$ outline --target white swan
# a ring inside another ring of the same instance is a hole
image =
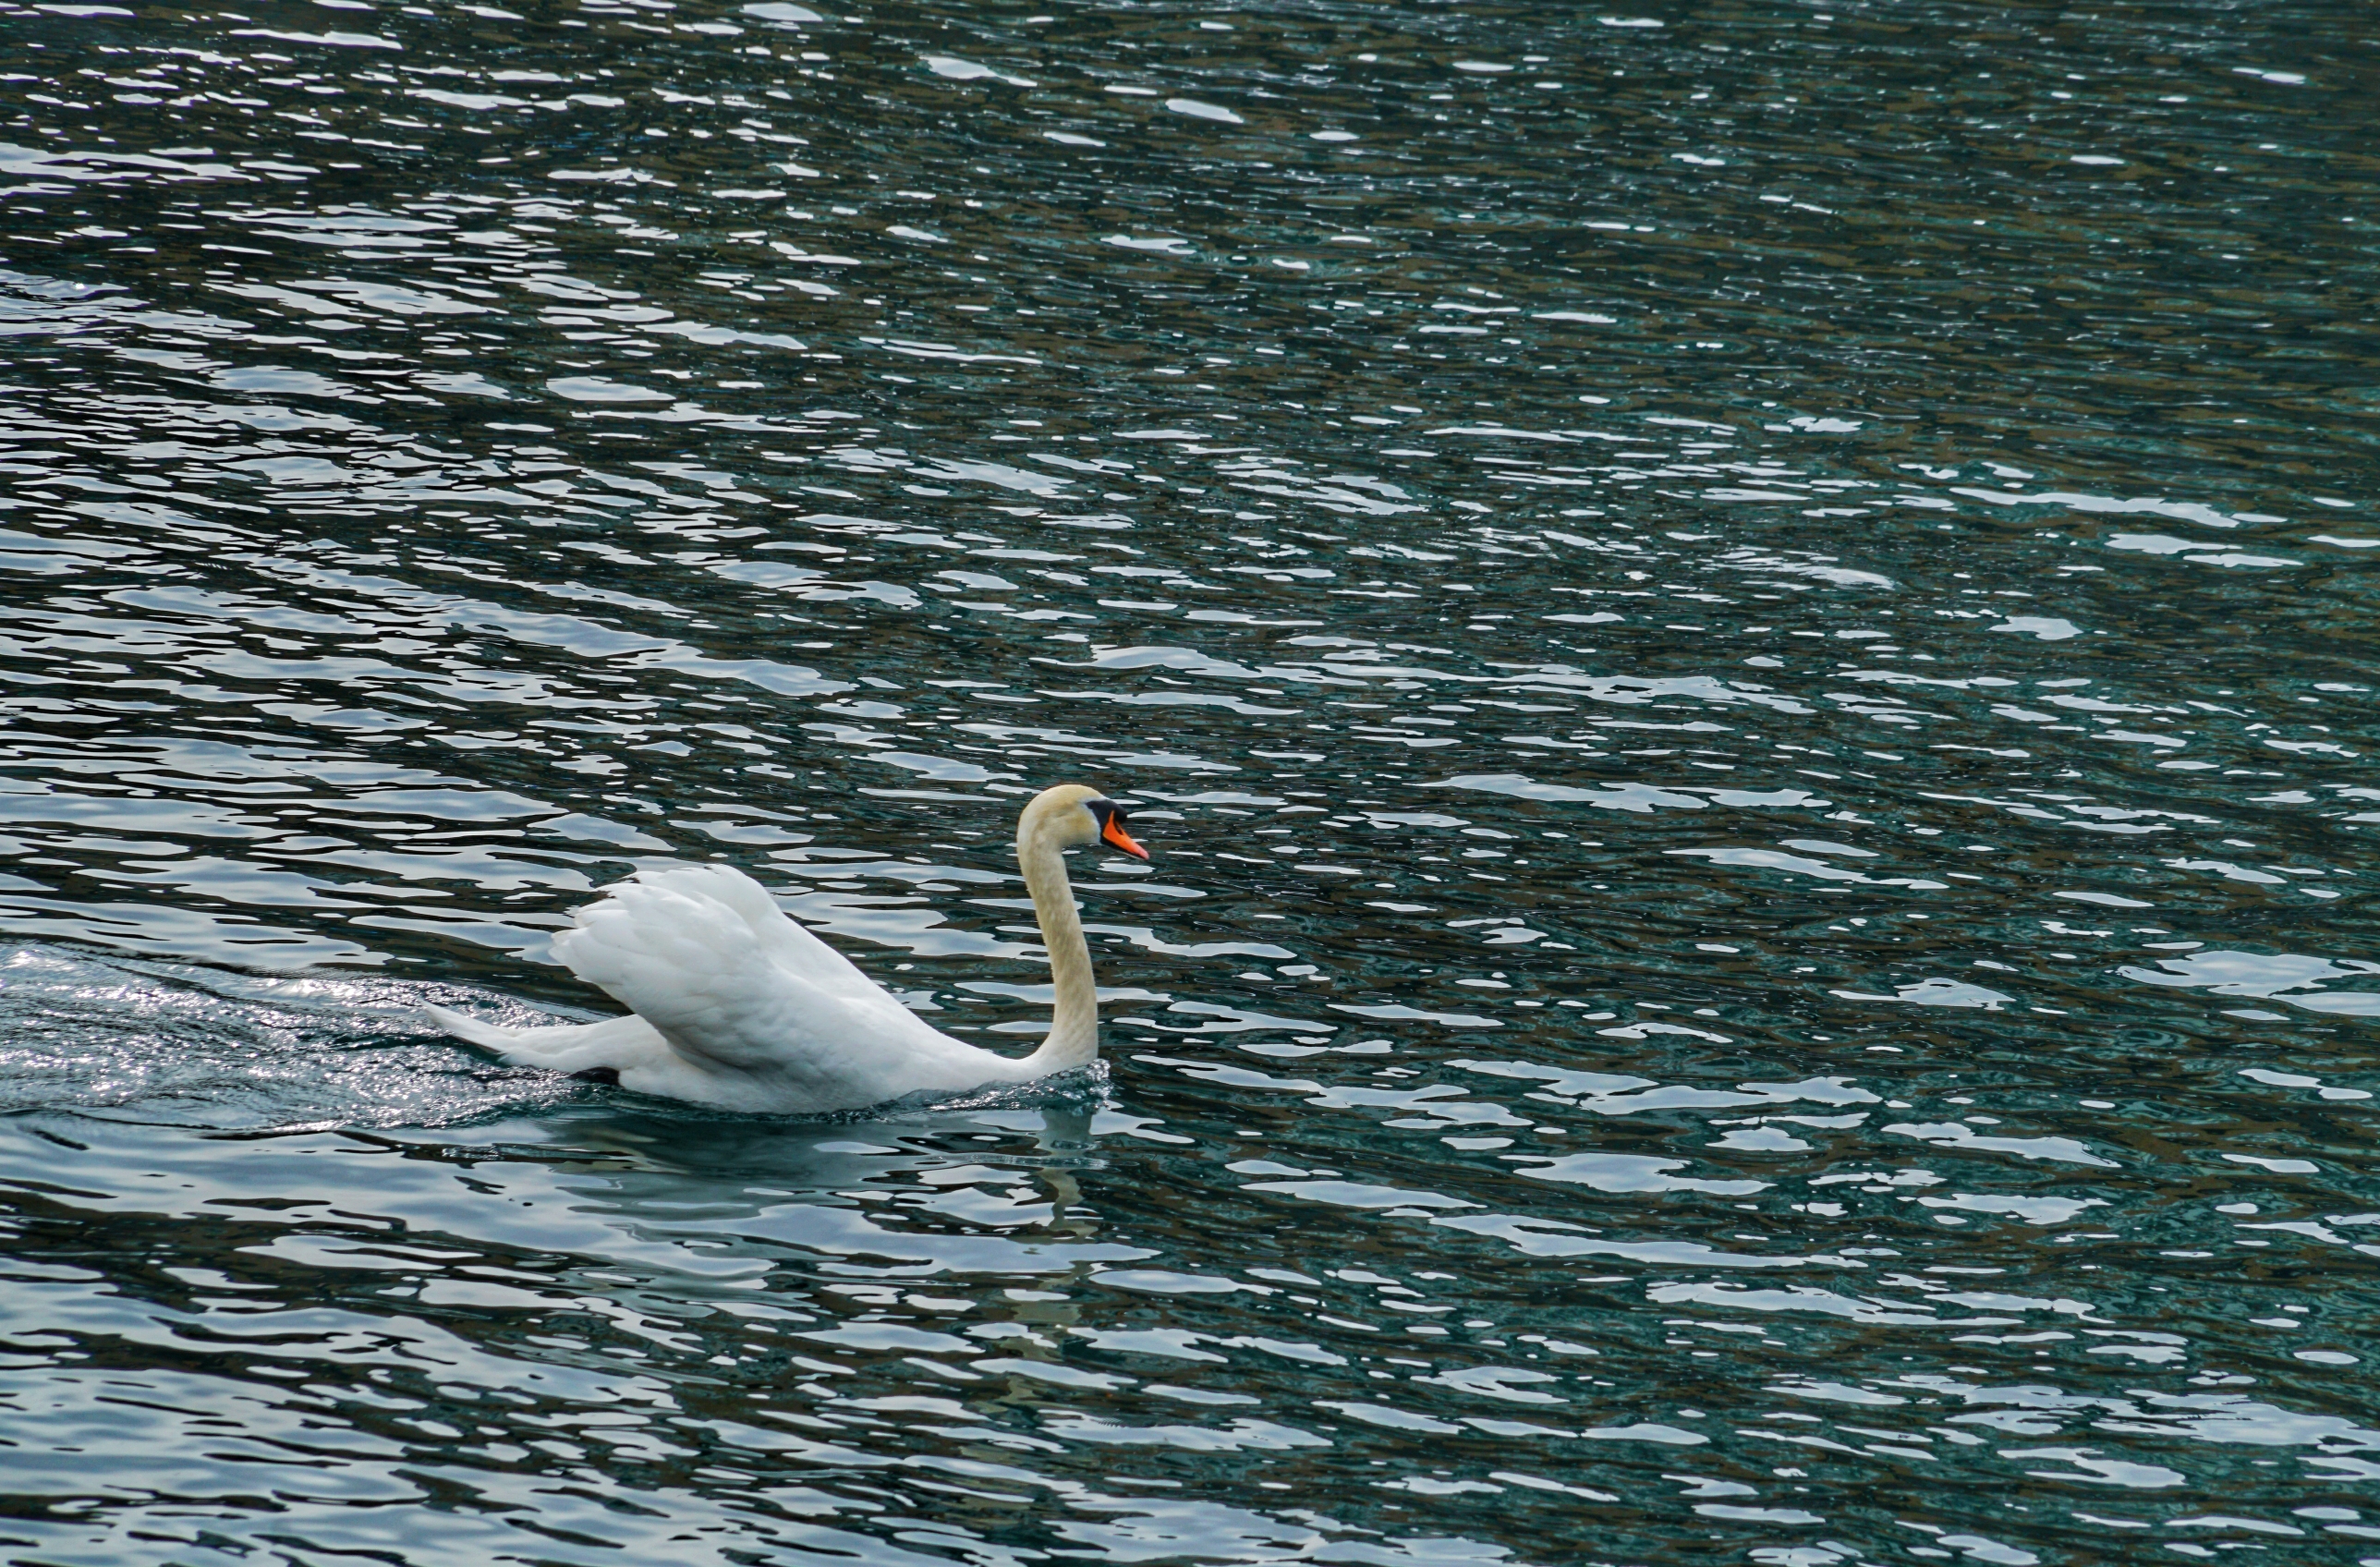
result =
[[[811,932],[787,917],[760,884],[728,866],[680,866],[639,872],[580,911],[552,950],[573,973],[630,1008],[632,1014],[585,1026],[499,1028],[435,1006],[425,1009],[444,1030],[520,1064],[600,1075],[636,1091],[746,1111],[804,1112],[857,1109],[920,1091],[953,1091],[1028,1080],[1095,1062],[1098,1054],[1096,992],[1088,951],[1064,867],[1063,850],[1101,842],[1144,860],[1148,856],[1125,830],[1125,811],[1090,787],[1061,784],[1034,796],[1020,814],[1015,848],[1051,966],[1055,1002],[1051,1028],[1041,1047],[1022,1059],[995,1054],[937,1031]]]

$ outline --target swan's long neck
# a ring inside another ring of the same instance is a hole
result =
[[[1016,851],[1050,964],[1054,993],[1054,1009],[1050,1035],[1026,1063],[1038,1075],[1087,1064],[1098,1058],[1098,1030],[1096,990],[1089,954],[1065,869],[1062,852],[1033,826],[1021,828]]]

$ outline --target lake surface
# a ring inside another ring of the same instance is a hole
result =
[[[1766,1563],[2380,1561],[2373,877],[2378,103],[2368,6],[1183,4],[257,3],[245,11],[9,4],[0,87],[0,1562],[101,1563]],[[513,1022],[609,1011],[546,956],[569,911],[640,864],[735,863],[942,1028],[1022,1052],[1044,1026],[1047,977],[1007,844],[1022,799],[1067,780],[1132,798],[1152,864],[1076,856],[1108,1017],[1103,1066],[1035,1089],[835,1120],[725,1117],[499,1063],[424,1026],[425,1001]]]

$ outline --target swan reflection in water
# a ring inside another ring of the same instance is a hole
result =
[[[483,1126],[464,1145],[446,1133],[435,1143],[394,1138],[448,1160],[485,1156],[480,1172],[516,1197],[563,1208],[552,1244],[588,1253],[722,1279],[765,1274],[791,1245],[806,1255],[866,1260],[868,1269],[1061,1274],[1078,1265],[1146,1257],[1145,1249],[1096,1241],[1103,1224],[1084,1204],[1078,1177],[1109,1167],[1099,1148],[1102,1118],[1136,1125],[1105,1108],[1105,1075],[1096,1069],[1041,1084],[994,1090],[969,1103],[898,1106],[870,1118],[709,1117],[609,1104],[578,1104],[560,1114]],[[956,1199],[965,1187],[970,1221],[963,1233],[916,1226],[907,1209],[882,1211],[856,1192]]]

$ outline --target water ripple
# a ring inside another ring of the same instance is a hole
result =
[[[2369,671],[2373,361],[2349,296],[2373,275],[2347,12],[1475,13],[1343,5],[1243,13],[574,0],[531,6],[281,1],[248,15],[0,5],[23,62],[0,86],[0,1263],[12,1562],[267,1552],[289,1561],[2062,1561],[2259,1549],[2342,1565],[2375,1551],[2364,1285],[2380,1253],[2370,1146]],[[1099,1072],[860,1117],[734,1118],[497,1064],[424,1026],[426,1002],[517,1022],[601,1015],[545,945],[596,886],[674,858],[737,863],[942,1029],[1021,1050],[1050,1002],[1007,834],[1022,797],[1068,777],[1131,794],[1157,861],[1078,866],[1110,1021]]]

